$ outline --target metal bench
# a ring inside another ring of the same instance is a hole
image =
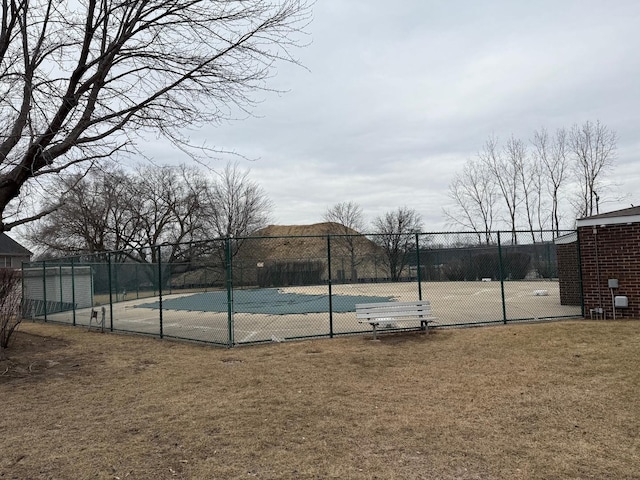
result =
[[[415,320],[420,322],[420,329],[428,331],[429,324],[437,319],[433,314],[429,301],[417,301],[413,302],[384,302],[364,304],[356,304],[356,317],[359,323],[369,323],[373,328],[373,340],[377,340],[377,327],[380,325],[392,325],[398,322]]]

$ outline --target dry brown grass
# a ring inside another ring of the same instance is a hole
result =
[[[428,335],[415,334],[386,336],[374,343],[369,336],[279,344],[224,350],[139,337],[102,334],[68,327],[24,323],[7,360],[0,363],[0,433],[0,478],[33,479],[242,479],[493,479],[640,478],[640,368],[640,322],[568,322],[438,331]]]

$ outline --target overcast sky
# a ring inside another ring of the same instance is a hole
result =
[[[260,93],[254,117],[189,133],[194,142],[203,142],[239,153],[255,161],[240,160],[241,167],[251,169],[251,177],[261,185],[274,203],[273,221],[278,224],[303,224],[320,222],[327,207],[346,200],[360,203],[368,220],[403,205],[417,210],[423,217],[426,231],[446,229],[442,208],[448,204],[447,187],[467,159],[474,157],[490,134],[506,140],[511,134],[528,141],[542,125],[551,131],[588,120],[601,122],[619,134],[616,167],[610,179],[618,183],[616,194],[626,195],[623,201],[601,204],[601,212],[640,204],[640,51],[640,0],[471,1],[383,0],[317,0],[309,30],[311,45],[295,52],[307,69],[281,64],[270,85],[288,92],[282,95]],[[147,153],[160,163],[189,161],[185,154],[150,145]]]

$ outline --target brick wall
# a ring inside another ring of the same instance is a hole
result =
[[[561,244],[556,245],[560,296],[560,301],[561,305],[565,305],[580,306],[582,301],[581,297],[579,259],[577,240],[571,243]]]
[[[640,318],[640,223],[597,226],[583,226],[578,228],[578,234],[582,264],[582,277],[585,311],[585,316],[589,318],[591,309],[602,307],[607,318],[612,318],[613,314],[611,292],[608,286],[608,279],[617,279],[620,287],[614,290],[614,295],[624,295],[628,297],[629,307],[624,309],[616,309],[616,318]]]

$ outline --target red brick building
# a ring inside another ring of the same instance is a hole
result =
[[[640,206],[625,209],[584,218],[577,220],[577,246],[580,257],[580,269],[585,318],[640,318]],[[564,269],[569,274],[574,267]],[[567,248],[567,243],[557,246]]]

